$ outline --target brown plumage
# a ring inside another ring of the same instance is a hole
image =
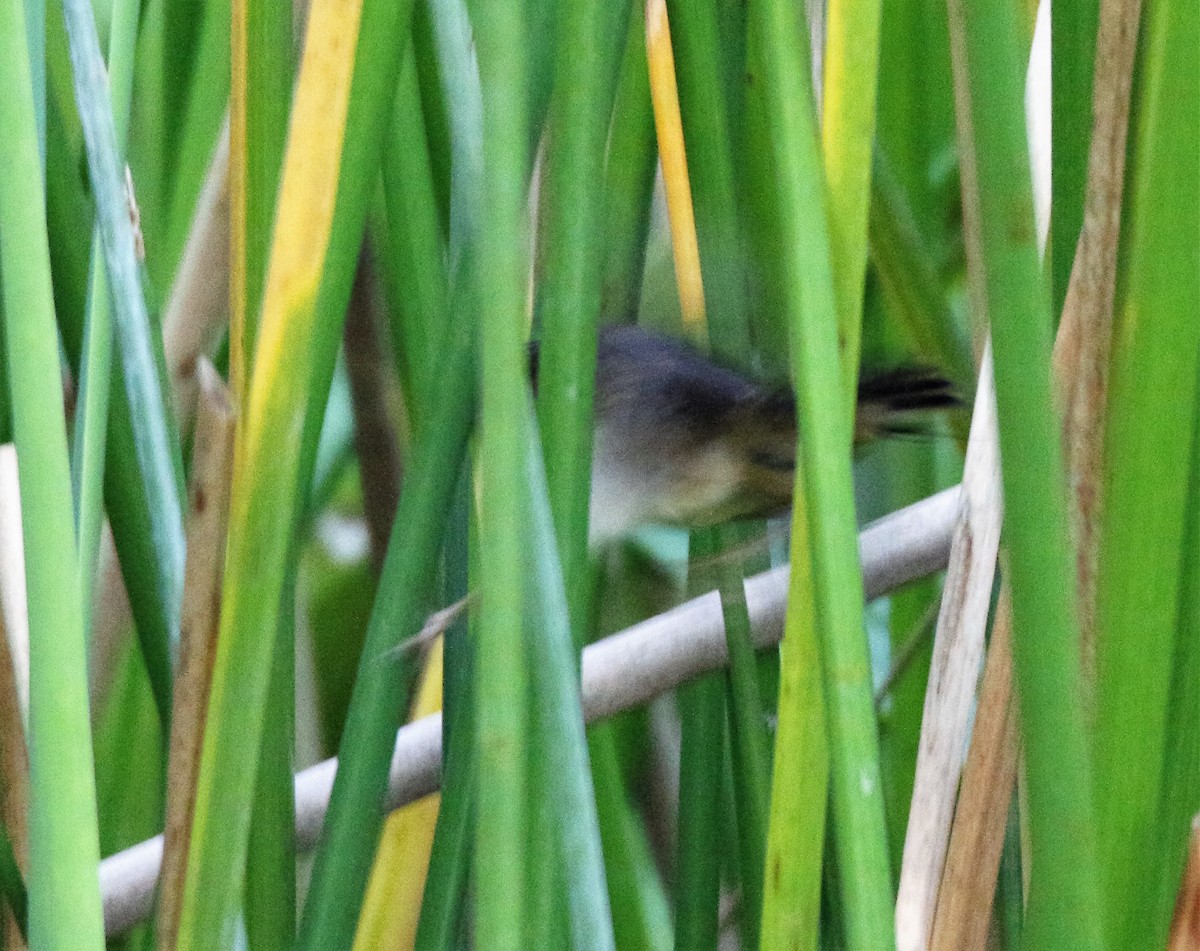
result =
[[[795,405],[791,392],[767,387],[714,362],[682,342],[633,327],[612,327],[601,330],[597,360],[591,525],[593,543],[621,536],[645,522],[700,527],[736,518],[775,515],[791,507],[796,441]],[[946,379],[925,369],[903,369],[863,376],[855,425],[856,444],[884,435],[919,433],[919,413],[955,406],[959,403]],[[531,350],[532,368],[536,379],[536,348]]]

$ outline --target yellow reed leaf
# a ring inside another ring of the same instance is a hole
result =
[[[646,0],[646,39],[650,87],[671,233],[677,283],[684,322],[690,333],[704,341],[706,337],[706,317],[697,234],[687,163],[674,59],[665,0]]]
[[[247,416],[248,437],[263,412],[274,373],[294,371],[287,366],[290,356],[286,346],[288,339],[306,340],[309,334],[296,325],[310,321],[327,251],[335,206],[362,0],[341,0],[312,5],[308,35],[322,37],[322,43],[306,45],[301,71],[303,81],[298,84],[289,136],[292,141],[308,143],[308,148],[288,148],[284,161],[276,224],[264,297],[262,318]]]
[[[392,814],[385,824],[365,898],[353,951],[410,951],[414,945],[440,800],[435,793]],[[439,636],[431,647],[411,716],[415,720],[441,710],[443,676],[443,640]]]

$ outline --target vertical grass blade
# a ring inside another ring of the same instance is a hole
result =
[[[86,0],[64,0],[64,18],[70,48],[75,94],[83,127],[90,176],[114,310],[114,331],[123,376],[127,410],[132,424],[132,447],[117,442],[113,449],[131,449],[145,501],[149,532],[155,554],[165,563],[164,579],[169,589],[161,593],[167,610],[168,647],[172,649],[177,638],[184,555],[184,545],[178,448],[166,412],[159,363],[139,273],[136,245],[112,108],[105,93],[108,84],[91,6]],[[156,684],[159,703],[169,705],[169,686],[160,675]],[[118,419],[118,441],[126,432]]]
[[[402,65],[389,140],[385,144],[383,163],[383,186],[393,261],[380,261],[384,272],[393,264],[400,299],[393,303],[391,330],[396,363],[414,427],[422,426],[433,398],[432,365],[449,314],[449,289],[445,258],[446,244],[439,213],[414,48],[410,47]]]
[[[89,302],[83,335],[83,353],[78,380],[79,385],[78,410],[71,447],[72,481],[77,513],[76,529],[79,540],[79,564],[85,631],[90,631],[90,621],[103,515],[103,474],[109,412],[109,398],[112,373],[112,333],[108,286],[101,257],[102,250],[98,233],[92,243],[93,267],[91,271]]]
[[[651,200],[657,164],[654,122],[648,79],[643,5],[635,2],[631,6],[629,29],[619,77],[606,162],[606,223],[605,238],[606,256],[601,306],[604,317],[625,323],[635,317],[640,296],[650,218]]]
[[[1103,542],[1098,556],[1095,743],[1096,813],[1102,893],[1111,948],[1153,947],[1165,924],[1146,902],[1153,885],[1172,872],[1157,832],[1160,800],[1173,770],[1170,742],[1175,729],[1171,674],[1179,652],[1181,596],[1186,589],[1189,494],[1194,491],[1189,437],[1195,432],[1197,377],[1200,354],[1200,136],[1195,118],[1200,112],[1200,88],[1194,67],[1200,56],[1200,18],[1186,4],[1147,2],[1133,106],[1122,245],[1118,265],[1111,377],[1106,423],[1104,492],[1098,531]]]
[[[724,763],[724,683],[719,676],[710,674],[682,686],[677,690],[677,704],[683,725],[679,778],[680,788],[677,875],[675,886],[675,947],[714,951],[718,947],[719,919],[718,905],[721,864],[719,809],[720,778]]]
[[[1053,5],[1051,12],[1051,153],[1053,157],[1051,168],[1051,231],[1048,251],[1051,279],[1050,313],[1059,315],[1066,296],[1084,216],[1084,205],[1092,124],[1092,89],[1100,0],[1071,0]]]
[[[793,547],[784,636],[781,647],[778,719],[767,846],[760,948],[764,951],[817,951],[819,934],[822,875],[829,782],[829,756],[825,705],[813,594],[812,561],[804,555],[810,534],[801,478],[798,473],[792,520]]]
[[[737,291],[741,278],[740,255],[732,252],[732,261],[718,260],[715,249],[728,256],[739,241],[731,177],[722,147],[724,118],[692,130],[703,145],[692,150],[703,172],[705,210],[709,215],[708,260],[722,289],[712,299],[716,324],[711,340],[707,316],[709,300],[702,275],[695,207],[683,132],[682,105],[674,65],[674,47],[665,2],[648,0],[646,7],[646,36],[652,100],[670,222],[676,279],[684,324],[704,350],[712,343],[728,360],[747,353],[748,330]],[[720,678],[711,675],[684,686],[677,695],[682,727],[679,774],[679,811],[675,938],[677,947],[717,948],[720,932],[721,850],[714,845],[721,839],[726,745],[726,696]],[[765,752],[758,729],[732,733],[738,741],[738,780],[750,777],[738,790],[745,795],[738,803],[744,901],[754,906],[742,916],[746,934],[755,934],[761,902],[760,872],[764,855]],[[684,58],[694,110],[692,116],[723,115],[723,91],[698,64],[717,61],[715,13],[705,7],[681,9]],[[738,648],[748,647],[749,621],[739,578],[728,568],[720,572],[722,610],[732,654],[742,660],[740,675],[732,678],[733,723],[742,725],[762,715],[754,677]],[[692,534],[688,583],[708,587],[707,573],[696,568],[719,553],[722,534],[714,528]]]
[[[396,82],[400,51],[389,41],[411,8],[401,0],[365,0],[361,7],[321,2],[313,6],[285,159],[271,260],[264,292],[263,314],[234,485],[219,647],[202,762],[178,948],[221,948],[229,939],[236,915],[271,664],[293,531],[316,441],[304,437],[320,423],[319,409],[328,388],[381,141]]]
[[[757,943],[761,920],[771,769],[766,723],[768,715],[762,700],[744,586],[745,564],[734,548],[747,536],[733,526],[693,532],[689,582],[696,590],[719,589],[723,624],[730,664],[723,697],[714,690],[707,700],[715,709],[695,712],[704,725],[724,711],[727,730],[732,802],[720,804],[720,785],[710,780],[708,787],[716,802],[733,811],[733,824],[736,829],[736,868],[742,903],[739,918],[740,933],[747,944]],[[700,754],[700,764],[681,764],[681,770],[724,769],[724,733],[702,726],[697,735],[707,738],[712,747]],[[696,857],[707,844],[709,853],[702,862],[718,860],[721,854],[710,845],[716,833],[702,826],[691,830],[680,825],[681,854]],[[681,774],[681,797],[699,797],[706,793],[684,787]],[[696,839],[695,849],[681,844],[686,833]],[[685,742],[689,741],[690,724],[684,723]],[[698,752],[698,742],[689,748]]]
[[[525,80],[524,4],[516,0],[489,0],[475,8],[474,26],[483,106],[483,170],[479,229],[477,285],[481,380],[479,461],[481,492],[479,534],[481,554],[479,635],[476,671],[477,788],[478,816],[474,868],[476,887],[475,928],[496,951],[516,951],[523,946],[525,883],[530,856],[526,855],[527,815],[527,678],[522,611],[529,575],[524,536],[529,501],[524,466],[526,369],[523,342],[526,240],[524,222],[526,152],[529,140]]]
[[[784,312],[782,287],[788,279],[789,268],[781,259],[782,246],[779,234],[779,211],[775,199],[775,170],[767,133],[774,116],[773,108],[767,103],[762,78],[761,54],[757,31],[748,25],[747,37],[745,117],[745,163],[742,192],[746,207],[744,222],[754,267],[751,273],[757,281],[756,307],[751,316],[755,342],[765,369],[777,380],[786,380],[788,371],[788,325]],[[800,54],[806,63],[811,58],[807,43],[807,25],[798,22],[795,39],[802,44]]]
[[[229,132],[227,122],[215,145],[193,216],[190,232],[161,315],[164,354],[169,373],[176,418],[182,431],[189,431],[197,400],[197,366],[200,357],[219,345],[221,334],[227,333],[229,300],[230,216],[228,188],[229,170]]]
[[[414,16],[414,50],[417,54],[435,192],[452,177],[453,186],[439,204],[448,244],[448,271],[454,275],[457,299],[452,315],[467,338],[474,332],[469,302],[473,291],[473,243],[482,181],[482,97],[465,3],[460,0],[434,0],[427,6],[429,16]],[[418,950],[441,951],[456,940],[464,918],[476,812],[477,741],[475,691],[477,655],[477,629],[464,623],[447,640],[445,710],[442,744],[447,758],[446,774],[427,887],[416,942]],[[472,517],[471,490],[476,483],[471,467],[456,456],[457,486],[446,542],[444,591],[449,602],[466,595],[478,567],[473,541],[477,536],[477,524]],[[440,82],[427,82],[424,72],[431,73],[440,69]],[[474,397],[474,384],[463,409],[469,413]],[[468,386],[464,380],[450,378],[450,387]]]
[[[149,319],[138,273],[136,250],[138,243],[128,209],[128,196],[114,112],[103,92],[109,86],[91,7],[77,0],[64,0],[64,14],[71,51],[75,93],[84,130],[89,170],[115,308],[115,324],[130,410],[137,423],[135,446],[138,462],[148,492],[164,509],[154,527],[160,550],[178,557],[177,573],[182,576],[182,517],[179,502],[178,473],[175,467],[171,433],[164,414],[164,404]],[[127,105],[117,111],[124,114]]]
[[[314,951],[351,942],[382,820],[377,805],[385,791],[395,728],[402,714],[404,692],[400,666],[388,657],[398,641],[419,631],[425,620],[444,525],[464,455],[474,394],[470,340],[470,310],[460,306],[443,346],[437,378],[442,381],[431,416],[412,453],[396,517],[392,531],[341,744],[338,771],[299,934],[298,947]]]
[[[671,46],[678,64],[680,110],[685,134],[688,179],[696,221],[696,233],[704,279],[705,309],[712,349],[726,361],[745,362],[750,356],[745,256],[735,176],[733,135],[736,118],[726,95],[726,73],[730,68],[722,58],[722,40],[733,42],[732,37],[721,37],[720,11],[715,0],[680,3],[669,2]],[[671,154],[660,133],[660,146],[665,156]],[[670,174],[664,164],[664,177]]]
[[[666,894],[639,815],[627,796],[620,762],[615,724],[591,724],[588,735],[590,753],[605,860],[605,872],[613,918],[613,928],[617,947],[664,951],[672,947],[673,931]]]
[[[245,921],[247,941],[252,951],[286,951],[294,946],[297,905],[294,777],[295,717],[295,595],[298,554],[291,553],[284,582],[280,619],[270,677],[249,839],[246,875]]]
[[[523,12],[523,26],[526,98],[528,118],[526,168],[532,168],[545,129],[548,110],[556,82],[559,45],[558,40],[564,21],[559,5],[552,0],[527,0]]]
[[[46,51],[46,6],[39,0],[24,0],[27,45],[33,100],[35,125],[40,161],[44,169],[46,160],[47,126],[46,106],[47,102]]]
[[[442,805],[439,811],[417,931],[413,943],[414,951],[442,951],[453,946],[461,930],[461,918],[465,901],[470,853],[471,830],[474,817],[474,800],[458,795],[451,806]],[[475,773],[472,764],[448,766],[443,781],[446,787],[469,785],[473,790]],[[454,758],[461,764],[464,757],[459,755]]]
[[[543,226],[539,239],[542,260],[536,307],[543,329],[538,362],[538,410],[545,457],[545,467],[576,646],[581,648],[585,639],[588,586],[588,514],[592,452],[592,426],[598,320],[600,315],[604,194],[603,162],[614,98],[618,60],[630,3],[582,0],[565,8],[559,39],[557,81],[551,104],[546,156],[542,182]]]
[[[287,4],[268,0],[233,0],[231,39],[230,146],[231,273],[230,278],[230,385],[239,406],[245,403],[252,364],[275,209],[293,80],[292,13]]]
[[[531,913],[530,918],[552,924],[564,917],[574,947],[613,947],[614,942],[591,772],[581,720],[577,738],[571,722],[578,704],[578,654],[590,631],[591,569],[588,542],[597,333],[601,305],[604,211],[604,158],[630,4],[587,1],[562,8],[557,38],[555,84],[550,103],[541,191],[540,272],[535,307],[542,329],[538,363],[538,408],[543,456],[529,462],[534,490],[532,519],[537,553],[536,590],[526,593],[531,600],[527,646],[535,701],[531,774],[543,777],[534,819],[557,861],[537,863],[549,888],[531,888],[530,903],[545,900],[560,909],[558,915]],[[558,619],[556,599],[565,595],[567,616]],[[570,897],[565,909],[557,894],[565,887]],[[571,776],[563,772],[564,756],[574,763]],[[539,482],[549,497],[536,497]],[[549,502],[554,516],[539,509]]]
[[[1200,415],[1198,411],[1192,454],[1192,470],[1184,545],[1183,581],[1180,593],[1180,612],[1171,697],[1171,716],[1166,754],[1168,764],[1160,791],[1159,839],[1164,859],[1155,903],[1147,906],[1158,928],[1154,938],[1163,933],[1172,905],[1177,909],[1170,925],[1171,939],[1180,939],[1181,945],[1196,929],[1188,927],[1187,911],[1200,915],[1196,898],[1200,896],[1200,823],[1195,818],[1200,808],[1200,650],[1196,649],[1200,639]],[[1184,830],[1191,826],[1188,846],[1184,846]],[[1196,406],[1200,412],[1200,391]]]
[[[780,648],[780,675],[770,808],[768,819],[760,947],[765,951],[815,951],[819,941],[830,767],[824,690],[814,596],[809,521],[800,466],[794,484],[790,550],[791,560],[784,640]],[[752,24],[748,37],[747,73],[753,80],[747,92],[747,137],[750,153],[755,156],[747,189],[755,212],[753,239],[761,261],[764,311],[779,317],[756,320],[755,329],[765,355],[778,354],[768,365],[786,371],[789,322],[783,302],[787,300],[790,266],[776,198],[776,167],[771,155],[770,132],[775,118],[768,87],[763,82],[762,35]],[[798,19],[790,35],[799,46],[800,67],[808,72],[807,29]]]
[[[7,367],[4,361],[0,360],[0,442],[9,443],[13,442],[10,403],[10,390]],[[0,332],[2,334],[3,316],[0,312]],[[0,348],[3,348],[3,343],[0,339]]]
[[[769,714],[763,701],[759,670],[752,641],[751,624],[744,592],[745,562],[731,557],[727,547],[724,562],[718,569],[727,647],[730,661],[726,682],[729,739],[737,836],[738,879],[744,904],[739,918],[743,940],[748,944],[757,943],[761,931],[772,769],[770,737],[766,726]],[[730,528],[720,532],[729,548],[737,541],[736,529]]]
[[[170,714],[173,646],[177,638],[181,577],[175,571],[175,556],[157,548],[159,538],[152,529],[159,501],[148,495],[139,474],[132,420],[124,382],[110,386],[104,467],[104,505],[111,525],[143,655],[160,717],[166,722]],[[83,359],[84,311],[88,279],[88,237],[92,232],[92,210],[80,173],[81,156],[66,126],[71,93],[69,59],[59,6],[51,5],[52,25],[57,18],[57,37],[62,46],[61,55],[51,59],[51,78],[64,88],[50,100],[47,173],[49,222],[55,297],[63,346],[72,367],[79,367]],[[183,548],[182,535],[168,539]],[[157,349],[160,340],[152,333],[151,346]],[[114,367],[123,374],[119,360]]]
[[[135,448],[138,441],[128,400],[123,387],[110,393],[110,413],[105,468],[105,505],[112,530],[122,576],[131,590],[130,602],[141,650],[151,681],[156,706],[162,723],[168,724],[175,653],[178,640],[180,609],[182,598],[182,573],[175,568],[173,546],[178,545],[181,559],[185,548],[184,534],[157,535],[154,528],[169,520],[159,508],[159,500],[140,485]],[[177,497],[161,503],[168,506],[177,504]],[[160,546],[163,541],[172,548],[167,551]]]
[[[207,165],[228,109],[231,80],[231,0],[214,0],[203,5],[198,23],[166,2],[163,59],[170,59],[170,66],[158,79],[164,84],[153,91],[166,103],[165,126],[153,152],[165,155],[158,216],[150,215],[146,227],[157,226],[157,241],[153,233],[147,233],[152,246],[160,247],[159,254],[150,259],[150,274],[153,286],[166,288],[186,242],[192,210],[207,172]],[[185,85],[186,93],[180,97],[175,91],[175,83]]]
[[[0,925],[4,930],[1,934],[11,947],[20,948],[19,942],[28,942],[28,894],[15,857],[12,843],[6,828],[0,825],[0,897],[4,899],[5,911],[0,916]]]
[[[451,79],[449,72],[443,78],[439,64],[439,46],[435,38],[435,21],[434,14],[437,4],[428,0],[415,6],[413,17],[412,35],[422,107],[426,122],[426,134],[430,149],[430,161],[433,171],[435,200],[442,233],[449,234],[452,147],[447,102]]]
[[[112,350],[111,301],[107,275],[102,258],[101,235],[95,230],[91,245],[91,271],[83,337],[84,351],[79,370],[79,410],[72,445],[72,482],[76,501],[81,589],[85,631],[90,631],[92,595],[103,515],[104,466],[112,375]],[[109,102],[112,109],[118,149],[123,156],[128,133],[130,102],[132,93],[134,48],[137,34],[139,6],[130,0],[113,3],[109,37]]]
[[[863,288],[867,259],[867,236],[875,126],[882,0],[832,0],[827,4],[821,135],[826,184],[828,228],[846,401],[852,407],[857,391],[859,353],[861,348]]]
[[[950,11],[961,149],[971,167],[964,170],[964,197],[970,241],[981,253],[971,262],[974,299],[984,305],[992,330],[1005,505],[1004,533],[1009,546],[1014,630],[1014,649],[1027,768],[1033,869],[1023,946],[1030,949],[1071,947],[1085,951],[1102,947],[1089,761],[1085,740],[1079,669],[1078,629],[1075,618],[1060,439],[1050,391],[1050,307],[1039,264],[1022,106],[1023,57],[1016,11],[1011,4],[989,0],[967,4],[952,0]]]
[[[103,948],[103,927],[97,874],[99,850],[79,578],[63,403],[56,381],[60,378],[41,165],[22,0],[5,0],[0,5],[0,81],[7,94],[0,96],[0,126],[7,131],[0,141],[0,270],[3,286],[6,343],[21,494],[30,636],[30,752],[31,774],[29,932],[30,946],[49,951]]]
[[[440,951],[451,946],[458,932],[465,898],[470,858],[471,825],[474,815],[475,777],[473,699],[474,670],[473,666],[474,644],[465,617],[452,624],[445,637],[443,704],[443,768],[442,795],[413,951]],[[444,549],[443,601],[450,604],[466,595],[468,588],[470,485],[469,468],[463,464],[450,511]]]
[[[544,762],[553,764],[550,785],[540,791],[552,817],[558,862],[566,895],[572,948],[616,951],[594,789],[582,714],[577,647],[571,635],[570,615],[565,582],[554,543],[555,535],[540,441],[531,425],[526,457],[527,478],[531,491],[531,529],[535,541],[533,601],[536,606],[527,644],[530,681],[536,701],[533,713]]]
[[[437,63],[443,76],[442,84],[445,102],[454,102],[454,107],[446,106],[453,183],[449,198],[449,226],[447,237],[450,249],[449,260],[451,277],[456,278],[464,256],[471,247],[481,211],[482,172],[482,95],[474,41],[465,0],[428,0]],[[436,162],[440,157],[435,150],[430,159]],[[419,29],[415,33],[414,46],[420,34]],[[419,18],[414,18],[414,27],[420,23]]]
[[[391,814],[384,824],[353,946],[354,951],[407,951],[413,947],[428,870],[430,853],[440,798],[436,793]],[[409,722],[440,711],[442,706],[444,641],[439,636],[429,648],[419,688],[413,701]]]
[[[232,0],[229,160],[230,272],[229,296],[230,386],[236,405],[246,406],[271,239],[293,80],[292,9],[277,0]],[[294,588],[297,553],[290,554],[272,667],[252,823],[247,878],[247,938],[252,951],[284,951],[293,945],[296,907],[294,836],[293,765],[295,699]]]
[[[78,365],[88,280],[89,246],[87,239],[92,233],[94,207],[91,198],[86,193],[78,153],[70,140],[69,119],[75,116],[69,97],[65,106],[60,106],[57,97],[51,97],[48,107],[46,182],[47,194],[47,215],[56,306],[64,347],[73,365]],[[69,86],[69,57],[64,51],[63,59],[68,61],[59,68],[68,73],[64,83]],[[56,10],[61,31],[61,10]]]
[[[946,299],[945,291],[928,252],[922,245],[921,234],[896,174],[884,153],[876,150],[869,216],[870,253],[875,272],[892,316],[900,325],[906,341],[921,359],[930,361],[945,373],[963,393],[973,389],[975,374],[970,345]]]
[[[790,323],[792,364],[797,396],[804,493],[810,530],[816,617],[822,636],[822,657],[830,746],[833,820],[847,948],[875,951],[892,947],[892,892],[880,781],[879,752],[862,611],[862,580],[855,543],[855,515],[848,455],[850,415],[845,412],[844,383],[838,352],[838,323],[823,202],[823,180],[806,63],[795,11],[779,0],[756,0],[751,9],[751,29],[756,31],[769,117],[768,137],[776,175],[776,196],[788,279],[783,287],[785,312]]]

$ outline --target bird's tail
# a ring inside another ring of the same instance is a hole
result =
[[[882,372],[864,373],[860,379],[855,427],[855,443],[863,443],[882,436],[904,436],[925,435],[929,433],[927,411],[957,408],[962,403],[952,383],[936,371],[928,368],[903,367]]]

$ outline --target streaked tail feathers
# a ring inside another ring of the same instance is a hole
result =
[[[928,412],[960,407],[961,401],[952,383],[933,369],[921,367],[903,367],[883,372],[864,374],[860,381],[855,426],[855,443],[861,444],[876,438],[891,436],[923,436],[931,434]]]

